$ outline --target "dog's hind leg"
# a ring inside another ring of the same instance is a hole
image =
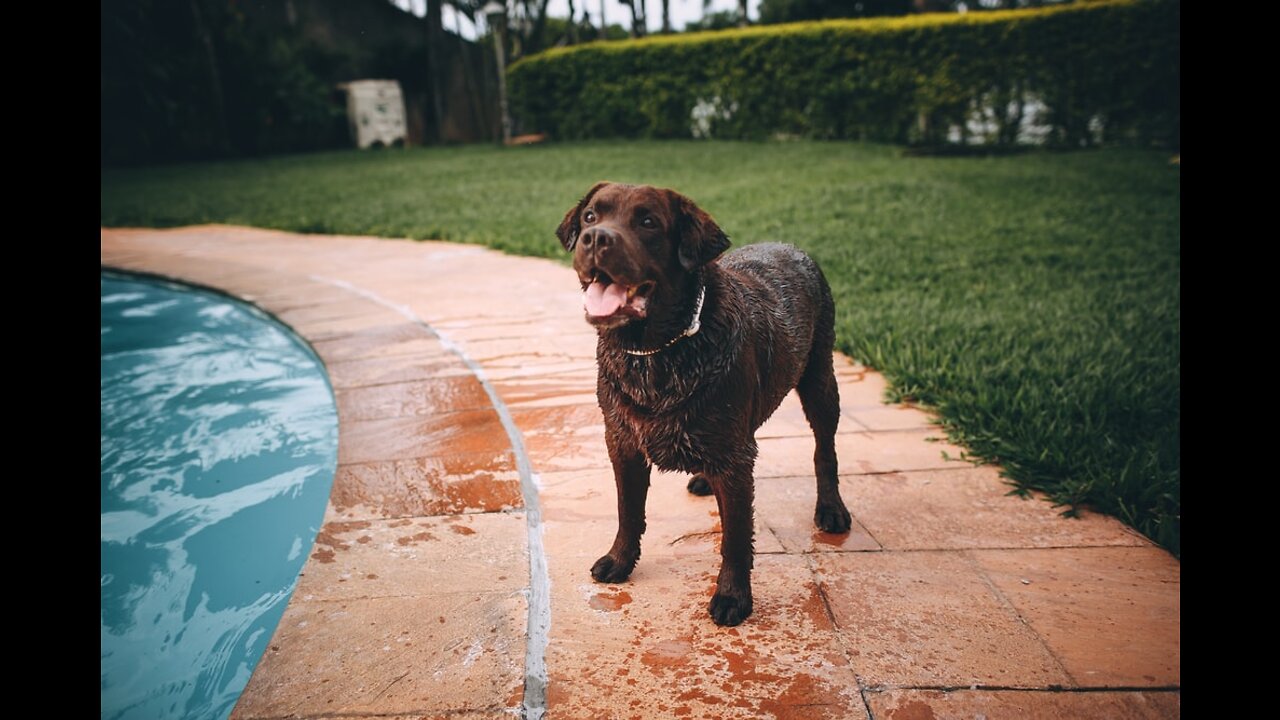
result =
[[[756,450],[751,447],[752,458],[745,468],[718,475],[708,474],[704,475],[717,500],[722,530],[721,537],[721,563],[716,589],[708,608],[715,623],[722,626],[736,626],[752,614],[753,606],[750,578],[753,565],[753,509],[754,483],[751,468]]]
[[[815,335],[807,367],[796,387],[806,417],[814,433],[816,444],[814,459],[817,484],[817,499],[814,520],[820,530],[831,533],[844,533],[850,530],[851,517],[840,495],[838,483],[838,467],[834,439],[839,420],[839,393],[833,367],[833,333],[830,320],[824,318],[819,321],[820,330]]]
[[[701,496],[710,496],[713,492],[709,483],[705,476],[699,474],[692,477],[688,482],[686,487],[688,492],[694,495]]]

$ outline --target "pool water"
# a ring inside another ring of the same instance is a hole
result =
[[[337,419],[332,392],[320,362],[291,332],[252,307],[210,292],[141,278],[103,272],[101,296],[101,718],[224,718],[229,716],[282,615],[321,522],[336,467]]]

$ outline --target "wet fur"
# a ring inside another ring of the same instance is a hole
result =
[[[613,467],[618,495],[619,528],[612,548],[590,568],[594,580],[619,583],[629,576],[639,558],[651,467],[693,474],[689,491],[716,496],[722,525],[721,568],[709,611],[717,625],[737,625],[752,613],[752,599],[754,466],[758,450],[753,434],[795,387],[816,439],[815,464],[818,494],[814,523],[824,532],[847,533],[851,518],[839,494],[834,437],[839,419],[839,396],[832,366],[834,305],[828,284],[814,261],[797,248],[779,244],[752,245],[716,259],[730,242],[713,220],[686,198],[672,191],[599,184],[567,215],[558,233],[565,246],[575,250],[575,268],[618,267],[624,274],[647,263],[660,282],[650,301],[650,318],[599,330],[597,396],[604,416],[606,444]],[[669,214],[662,218],[667,243],[628,237],[627,218],[617,221],[618,235],[604,262],[576,241],[582,231],[581,214],[602,187],[625,200],[628,192],[648,192],[667,199]],[[707,286],[700,331],[649,357],[629,355],[624,350],[657,347],[689,325],[700,284]]]

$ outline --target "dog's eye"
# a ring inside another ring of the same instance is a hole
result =
[[[583,218],[584,222],[589,223],[594,223],[596,220],[596,215],[592,210],[588,210],[584,213]]]
[[[656,228],[656,223],[652,217],[646,217],[641,221],[641,225],[646,228],[651,229]]]

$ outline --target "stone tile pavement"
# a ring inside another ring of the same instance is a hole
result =
[[[225,290],[276,315],[312,344],[329,371],[339,410],[339,466],[324,523],[285,615],[232,716],[243,719],[298,717],[463,718],[499,717],[598,718],[1168,718],[1180,716],[1180,563],[1114,519],[1087,512],[1068,520],[1042,500],[1011,497],[996,468],[968,464],[920,409],[882,404],[884,377],[840,355],[836,358],[843,413],[837,444],[843,495],[855,519],[848,536],[826,536],[813,528],[812,438],[794,393],[758,434],[755,613],[739,628],[717,628],[706,613],[718,566],[716,501],[685,492],[685,477],[654,473],[643,559],[625,585],[596,585],[587,570],[613,540],[615,498],[594,391],[594,331],[582,320],[581,293],[571,270],[551,261],[512,257],[469,245],[297,234],[226,226],[200,226],[167,230],[102,229],[102,265],[163,275]]]

